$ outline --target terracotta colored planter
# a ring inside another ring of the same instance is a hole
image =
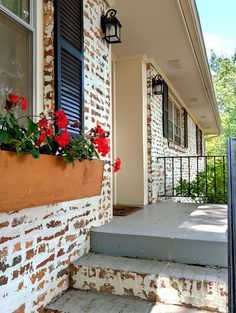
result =
[[[104,162],[100,160],[84,160],[75,162],[74,168],[71,164],[66,164],[62,158],[55,156],[41,155],[39,159],[33,159],[31,155],[25,154],[19,156],[12,152],[0,151],[0,212],[4,212],[11,211],[38,206],[57,203],[65,201],[90,197],[100,195],[101,191],[104,166]]]

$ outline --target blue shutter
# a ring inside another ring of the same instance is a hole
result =
[[[84,100],[83,85],[83,70],[84,66],[83,53],[83,0],[57,0],[55,3],[55,80],[55,93],[56,109],[63,109],[71,122],[78,120],[81,126],[78,130],[69,126],[67,127],[71,134],[76,135],[81,132],[83,125],[83,104]]]

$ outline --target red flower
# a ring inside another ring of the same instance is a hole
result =
[[[48,126],[48,122],[46,118],[41,119],[38,123],[39,127],[42,129],[43,129]]]
[[[99,125],[97,125],[94,130],[95,130],[96,133],[100,135],[103,135],[105,132],[101,126]]]
[[[119,171],[121,168],[121,160],[118,156],[115,161],[114,167],[113,171],[114,173]]]
[[[55,112],[56,119],[56,123],[58,127],[63,129],[64,128],[68,125],[68,121],[66,116],[64,112],[64,110],[60,110]]]
[[[20,98],[21,102],[21,106],[22,110],[26,110],[27,108],[28,102],[27,104],[27,99],[25,97],[21,96]]]
[[[46,137],[46,136],[45,132],[41,132],[39,139],[35,142],[36,147],[37,146],[40,146],[44,141],[45,143]]]
[[[39,140],[42,144],[46,139],[46,135],[45,132],[42,132],[40,135]]]
[[[57,136],[55,136],[55,141],[60,145],[58,146],[64,147],[68,145],[70,141],[70,136],[66,128],[64,131],[64,132]]]
[[[15,94],[9,94],[8,97],[9,101],[15,104],[19,101],[19,97]]]
[[[75,128],[79,128],[80,126],[80,122],[76,120],[77,121],[75,121],[69,125],[72,127]]]
[[[52,125],[49,125],[49,126],[46,131],[46,135],[49,137],[52,137],[53,135],[53,129]]]
[[[102,156],[106,156],[108,154],[110,150],[108,142],[106,138],[102,137],[97,137],[99,138],[95,138],[94,143],[95,146],[99,154],[100,152]]]

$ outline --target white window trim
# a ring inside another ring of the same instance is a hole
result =
[[[33,72],[33,81],[34,79],[33,88],[33,115],[39,115],[43,110],[43,103],[44,97],[43,93],[44,85],[44,57],[43,34],[43,1],[39,0],[34,0],[34,11],[32,16],[34,20],[35,30],[33,38],[34,42]]]

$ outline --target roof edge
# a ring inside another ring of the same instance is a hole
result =
[[[217,125],[218,131],[218,135],[221,131],[221,124],[220,117],[217,104],[211,75],[205,46],[203,36],[200,20],[195,0],[177,0],[179,8],[183,18],[189,38],[199,69],[204,87]]]

